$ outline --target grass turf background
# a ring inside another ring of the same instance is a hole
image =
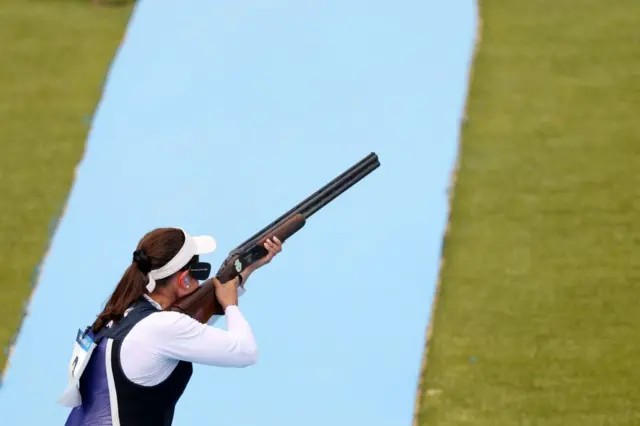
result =
[[[0,156],[0,290],[0,346],[6,347],[20,326],[24,304],[32,290],[32,276],[47,248],[50,224],[60,212],[73,181],[74,169],[82,156],[91,116],[100,97],[103,82],[110,63],[123,36],[131,7],[109,8],[94,7],[89,0],[1,0],[0,5]],[[0,368],[4,369],[8,354],[4,350],[0,355]]]
[[[637,252],[640,241],[640,118],[640,34],[638,23],[640,4],[637,0],[585,0],[578,3],[567,0],[494,0],[480,2],[482,31],[467,103],[468,120],[463,126],[460,165],[453,196],[449,231],[445,241],[442,270],[417,419],[419,425],[640,425],[640,327],[639,290],[640,264]]]

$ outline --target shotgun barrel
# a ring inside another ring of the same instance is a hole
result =
[[[316,212],[367,175],[380,166],[378,156],[372,152],[367,156],[295,206],[241,244],[232,252],[241,250],[252,244],[262,235],[267,233],[296,214],[302,214],[306,220]]]
[[[283,243],[306,224],[306,220],[372,172],[381,165],[376,154],[372,152],[367,156],[311,195],[232,250],[217,272],[216,277],[220,282],[225,283],[233,279],[245,269],[268,253],[263,246],[266,240],[275,236]],[[213,282],[211,278],[200,285],[197,290],[175,302],[169,309],[187,314],[204,323],[208,322],[212,315],[224,315],[222,307],[216,298]]]

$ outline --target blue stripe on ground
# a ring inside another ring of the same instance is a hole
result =
[[[273,263],[252,277],[240,306],[253,326],[260,348],[260,364],[244,370],[196,367],[193,379],[177,409],[174,425],[210,424],[218,426],[293,425],[408,425],[411,421],[426,328],[437,276],[442,237],[447,218],[447,188],[455,158],[475,26],[474,1],[270,1],[221,2],[200,0],[139,1],[124,44],[114,61],[65,213],[55,235],[11,361],[0,398],[3,425],[62,424],[69,411],[53,402],[65,385],[66,369],[77,329],[91,322],[126,268],[139,237],[156,226],[182,226],[192,233],[211,233],[219,241],[219,251],[207,258],[217,265],[233,247],[371,151],[378,153],[382,167],[313,217]]]

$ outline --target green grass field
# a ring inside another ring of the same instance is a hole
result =
[[[578,3],[566,0],[495,0],[481,2],[482,31],[467,106],[468,120],[463,129],[460,169],[457,175],[440,284],[417,421],[421,425],[527,425],[588,426],[640,424],[640,327],[639,290],[640,202],[640,33],[639,29],[640,1],[585,0]]]
[[[0,37],[2,48],[0,59],[0,237],[0,285],[3,296],[0,300],[0,344],[4,349],[18,328],[22,319],[23,306],[31,291],[32,276],[47,247],[50,224],[62,207],[73,181],[74,168],[82,156],[90,118],[100,97],[103,81],[110,63],[123,36],[131,7],[113,8],[100,8],[82,0],[1,0],[0,5]],[[6,355],[3,351],[0,355],[0,366],[6,366]]]
[[[639,0],[584,0],[578,3],[565,0],[494,0],[480,3],[483,26],[463,131],[462,153],[455,187],[441,279],[416,422],[421,426],[479,425],[616,426],[640,424],[640,372],[634,365],[640,357],[640,310],[635,314],[640,262],[633,253],[640,243],[640,222],[635,218],[640,202],[640,68]],[[45,253],[50,222],[60,210],[73,180],[73,170],[83,154],[89,119],[99,99],[102,83],[122,36],[131,8],[97,8],[88,1],[3,0],[0,4],[0,38],[4,49],[0,61],[0,252],[0,283],[4,295],[0,301],[0,342],[4,347],[19,326],[24,302],[28,298],[33,270]]]

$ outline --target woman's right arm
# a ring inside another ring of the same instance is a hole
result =
[[[216,297],[224,309],[227,320],[227,331],[207,325],[179,312],[165,311],[151,315],[155,317],[153,324],[156,328],[155,333],[163,333],[165,339],[155,346],[158,355],[170,358],[188,361],[201,364],[231,367],[244,367],[255,364],[257,360],[257,346],[250,326],[238,308],[238,295],[237,278],[224,284],[214,277],[213,281]],[[280,249],[280,241],[274,242],[268,241],[264,244],[270,254],[263,263],[268,262]],[[245,270],[245,280],[251,272],[262,264],[259,263]]]
[[[213,366],[232,367],[246,367],[256,363],[258,354],[256,342],[250,326],[237,305],[228,305],[225,310],[227,321],[227,330],[213,327],[202,323],[184,314],[178,312],[166,311],[155,313],[139,324],[136,328],[145,328],[145,331],[157,336],[153,349],[156,354],[164,357]]]
[[[215,325],[220,319],[224,317],[223,315],[214,315],[209,319],[210,320],[206,323],[211,326]],[[246,289],[242,287],[238,287],[237,289],[238,297],[239,298],[246,293]]]

